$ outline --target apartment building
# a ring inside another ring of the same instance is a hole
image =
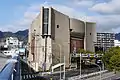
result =
[[[80,48],[94,52],[95,51],[94,47],[94,43],[96,40],[96,23],[90,22],[85,22],[77,19],[71,18],[68,16],[56,10],[51,7],[48,8],[42,7],[41,6],[40,13],[33,21],[30,28],[29,29],[29,55],[28,60],[31,66],[32,66],[37,72],[38,68],[44,68],[47,70],[49,70],[51,66],[52,64],[52,66],[61,62],[62,64],[64,61],[64,57],[65,55],[65,59],[66,67],[69,68],[70,66],[70,54],[75,53],[77,53]]]
[[[113,33],[97,33],[97,43],[95,45],[97,49],[98,52],[98,50],[105,51],[109,49],[109,48],[114,47],[115,34]]]

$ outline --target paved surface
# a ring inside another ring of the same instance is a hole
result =
[[[3,54],[1,52],[0,54],[0,71],[3,69],[6,63],[6,62],[9,58]]]
[[[110,80],[110,77],[112,77],[116,75],[112,72],[107,72],[109,73],[103,73],[101,76],[101,80]],[[98,76],[94,76],[86,79],[81,79],[84,80],[100,80],[100,75],[96,75]]]
[[[102,80],[120,80],[120,72],[117,72],[117,73],[110,76]]]
[[[120,80],[120,72],[115,74],[113,73],[115,72],[110,72],[102,74],[101,80]],[[100,80],[100,75],[97,75],[99,76],[95,76],[87,79],[81,79],[84,80]]]
[[[80,70],[78,69],[74,69],[76,70],[70,70],[65,72],[65,76],[66,80],[71,77],[75,76],[79,76],[80,72]],[[86,69],[82,69],[81,73],[83,74],[81,75],[85,74],[89,74],[90,73],[100,71],[96,68],[90,68]],[[46,75],[49,77],[53,77],[53,80],[54,80],[55,77],[55,80],[59,80],[60,78],[60,73],[58,72],[59,73],[55,73],[51,75]],[[62,70],[61,76],[63,79],[64,72]]]

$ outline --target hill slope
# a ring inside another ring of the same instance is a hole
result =
[[[16,32],[17,33],[8,32],[4,32],[0,31],[0,39],[8,37],[17,37],[18,39],[26,42],[28,39],[28,29],[25,30]]]

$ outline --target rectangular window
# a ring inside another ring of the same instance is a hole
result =
[[[42,32],[43,36],[44,34],[48,34],[48,29],[49,17],[49,9],[48,8],[44,8],[43,11],[43,23]]]
[[[44,34],[47,34],[48,32],[48,24],[43,24],[44,26]]]

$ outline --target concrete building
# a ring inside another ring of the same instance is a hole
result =
[[[120,48],[120,41],[118,40],[114,40],[114,45],[115,47],[119,46]]]
[[[96,48],[96,51],[99,50],[105,51],[112,47],[114,47],[115,34],[113,33],[97,33],[97,43],[95,44]]]
[[[51,7],[47,8],[42,7],[40,10],[40,13],[33,21],[30,28],[29,29],[29,55],[28,60],[31,66],[36,70],[38,70],[38,68],[43,68],[43,65],[47,70],[49,69],[51,65],[53,65],[57,64],[61,62],[62,64],[64,61],[64,57],[65,55],[65,59],[66,67],[70,68],[70,54],[78,52],[78,48],[79,50],[80,48],[94,52],[94,43],[96,40],[96,23],[90,22],[86,22],[72,18],[52,8]]]

